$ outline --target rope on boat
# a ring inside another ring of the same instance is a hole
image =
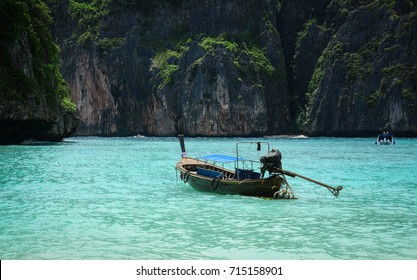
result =
[[[211,187],[211,188],[214,192],[218,187],[220,179],[219,175],[218,177],[216,177],[212,180]],[[217,179],[217,183],[216,181]]]
[[[273,196],[275,200],[276,199],[296,199],[295,195],[284,174],[282,175],[283,181],[282,183],[281,181],[281,186],[275,186],[272,188],[278,188],[278,191],[275,192]],[[285,186],[285,189],[282,187]]]
[[[187,171],[184,175],[183,180],[184,183],[187,183],[189,179],[190,175],[190,171],[188,169]]]

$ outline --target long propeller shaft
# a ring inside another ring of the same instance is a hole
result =
[[[334,187],[323,183],[305,176],[289,171],[285,170],[282,170],[282,173],[289,176],[294,177],[298,177],[302,179],[306,180],[324,187],[328,189],[337,197],[339,194],[339,192],[344,188],[341,186]]]

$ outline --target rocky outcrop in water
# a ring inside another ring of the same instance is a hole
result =
[[[181,131],[193,136],[241,136],[303,132],[313,135],[368,135],[384,129],[416,136],[416,39],[416,2],[408,0],[390,1],[386,0],[362,1],[357,0],[273,1],[160,0],[148,2],[128,0],[120,1],[49,1],[55,17],[54,33],[62,50],[64,76],[70,85],[72,98],[76,103],[81,116],[81,124],[77,133],[87,135],[130,135],[138,133],[152,135],[174,135]]]
[[[47,27],[51,22],[46,6],[36,1],[0,1],[0,24],[2,28],[0,34],[0,144],[15,144],[27,140],[59,141],[63,138],[71,135],[76,129],[78,122],[74,104],[69,99],[67,86],[59,72],[60,60],[57,48]]]

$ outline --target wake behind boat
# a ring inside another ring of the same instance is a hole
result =
[[[270,149],[269,143],[265,142],[238,142],[236,145],[236,156],[230,156],[218,154],[207,155],[196,158],[188,157],[185,149],[184,138],[183,134],[179,136],[182,152],[182,159],[177,163],[176,168],[180,173],[180,177],[183,182],[188,184],[196,190],[206,192],[213,192],[221,194],[243,195],[247,196],[268,197],[279,199],[292,199],[296,198],[292,189],[287,180],[285,175],[301,178],[320,185],[327,188],[337,197],[343,188],[339,186],[335,188],[304,176],[288,171],[282,169],[281,158],[281,153],[275,149]],[[239,156],[240,148],[246,144],[255,145],[260,152],[262,146],[266,145],[269,152],[258,160],[244,158]]]

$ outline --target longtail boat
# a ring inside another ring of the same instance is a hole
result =
[[[236,145],[236,156],[232,156],[217,154],[206,155],[196,158],[188,157],[185,147],[183,134],[179,136],[182,153],[180,161],[176,165],[176,169],[179,171],[181,180],[189,185],[196,190],[204,192],[212,192],[223,194],[263,197],[279,199],[295,199],[296,197],[285,176],[298,177],[322,186],[330,190],[336,198],[343,188],[342,186],[334,187],[328,185],[293,172],[282,169],[281,154],[278,149],[270,149],[269,142],[238,142]],[[255,144],[259,152],[261,145],[266,145],[269,152],[265,155],[261,156],[259,160],[247,159],[239,156],[239,147],[243,144]],[[227,166],[233,165],[233,169]]]
[[[378,135],[376,140],[375,143],[377,145],[390,145],[395,144],[395,142],[393,134],[386,132],[383,133]]]

